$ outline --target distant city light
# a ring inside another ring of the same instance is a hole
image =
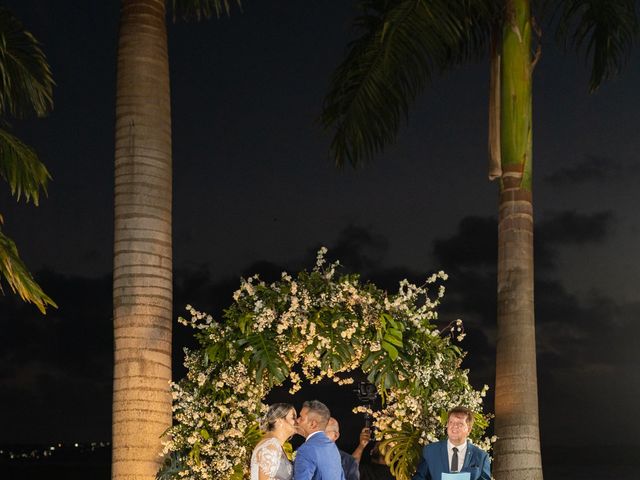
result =
[[[32,460],[40,460],[52,458],[70,451],[72,445],[73,455],[91,454],[91,452],[95,452],[101,449],[110,448],[110,442],[98,441],[93,442],[77,442],[69,443],[66,449],[63,443],[59,443],[52,445],[44,445],[34,448],[21,449],[18,447],[10,447],[11,449],[4,448],[0,450],[0,459],[8,459],[17,461]]]

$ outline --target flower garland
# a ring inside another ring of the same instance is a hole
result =
[[[289,380],[291,394],[300,389],[304,381],[316,383],[327,377],[341,385],[353,383],[351,372],[361,369],[383,398],[383,410],[371,412],[393,474],[400,480],[410,479],[419,460],[422,446],[437,439],[442,432],[446,412],[459,404],[480,413],[487,386],[478,392],[469,384],[467,371],[460,368],[464,353],[452,341],[464,336],[460,320],[454,322],[441,332],[432,322],[437,319],[437,308],[444,294],[445,272],[434,273],[421,287],[402,280],[397,294],[391,295],[370,283],[362,283],[357,275],[338,275],[339,262],[327,264],[325,260],[326,248],[320,248],[312,272],[302,271],[294,278],[284,272],[280,280],[268,285],[255,276],[241,280],[240,288],[233,294],[234,302],[225,312],[223,322],[214,321],[211,316],[187,306],[192,319],[179,321],[198,330],[199,349],[186,352],[187,376],[177,384],[172,384],[174,424],[169,430],[164,450],[167,460],[158,477],[194,480],[248,480],[250,455],[261,434],[258,428],[258,420],[268,408],[262,401],[271,388]],[[490,440],[480,440],[488,423],[488,416],[478,413],[471,436],[484,449],[489,449]],[[435,299],[428,296],[430,289],[436,290]]]

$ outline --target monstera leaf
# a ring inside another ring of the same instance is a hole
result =
[[[407,429],[397,430],[384,430],[385,440],[381,441],[379,448],[384,453],[386,462],[390,467],[392,473],[397,480],[409,480],[414,472],[420,458],[421,452],[421,447],[419,443],[420,431],[408,425]]]
[[[249,369],[255,372],[257,382],[261,382],[264,376],[267,380],[269,387],[280,384],[288,377],[290,370],[279,351],[274,332],[269,331],[251,333],[245,338],[240,339],[236,342],[239,347],[243,347],[248,354],[249,360]],[[247,350],[250,345],[251,348]]]

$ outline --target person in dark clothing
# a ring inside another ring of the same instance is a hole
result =
[[[390,468],[386,463],[384,454],[379,447],[379,442],[376,442],[370,452],[370,462],[360,462],[360,480],[395,480],[391,473]]]
[[[353,456],[339,449],[339,454],[340,452],[342,466],[346,480],[359,480],[360,478],[358,464]],[[340,435],[339,424],[335,418],[331,417],[325,429],[325,433],[330,440],[336,442]]]

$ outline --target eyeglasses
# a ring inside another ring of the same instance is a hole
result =
[[[464,422],[455,422],[449,421],[448,424],[448,426],[452,427],[461,428],[466,428],[467,426],[468,425]]]

